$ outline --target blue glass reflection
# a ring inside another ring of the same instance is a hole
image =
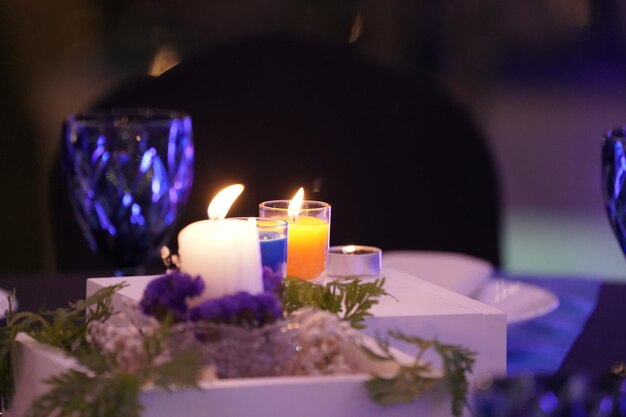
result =
[[[125,193],[122,199],[122,203],[124,207],[128,207],[133,202],[133,198],[131,194],[129,193]]]
[[[600,401],[598,408],[599,414],[603,416],[610,416],[612,411],[614,407],[614,400],[611,396],[607,395],[604,395]]]
[[[623,252],[626,253],[626,192],[624,192],[624,183],[626,179],[626,156],[624,148],[625,142],[625,134],[623,128],[617,128],[608,132],[603,139],[602,150],[602,188],[605,206],[606,211],[612,228],[617,238]]]
[[[539,408],[544,412],[549,414],[553,412],[558,407],[559,403],[558,398],[553,392],[549,391],[544,393],[539,397],[538,402]]]
[[[62,161],[70,196],[76,217],[91,248],[98,253],[111,258],[116,268],[128,271],[145,264],[158,257],[159,248],[169,240],[176,220],[187,201],[193,178],[193,163],[194,157],[191,119],[182,113],[138,110],[127,113],[91,113],[69,118],[64,125]]]
[[[140,167],[139,169],[141,173],[145,173],[149,168],[151,166],[153,157],[155,156],[156,152],[154,148],[150,148],[147,152],[144,153],[141,162]]]

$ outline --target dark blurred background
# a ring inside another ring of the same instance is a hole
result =
[[[608,128],[626,123],[626,3],[616,0],[327,0],[1,0],[0,5],[0,202],[0,271],[55,272],[48,209],[47,180],[60,139],[60,127],[64,117],[83,108],[116,85],[137,74],[157,73],[199,49],[244,36],[267,33],[295,32],[307,36],[337,38],[349,33],[348,39],[381,64],[405,71],[425,68],[442,80],[456,99],[466,105],[486,135],[500,172],[503,198],[503,255],[505,268],[512,272],[568,273],[614,277],[626,276],[623,257],[606,221],[600,193],[600,138]]]

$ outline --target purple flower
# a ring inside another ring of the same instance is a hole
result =
[[[189,319],[193,321],[207,320],[208,321],[218,322],[222,321],[223,314],[223,310],[221,305],[213,300],[207,300],[197,306],[193,308],[189,311]]]
[[[185,320],[188,312],[187,299],[201,294],[204,289],[204,282],[198,277],[193,278],[186,274],[178,272],[172,272],[155,279],[150,282],[144,291],[142,299],[140,302],[140,307],[144,314],[153,316],[160,320],[171,314],[176,320]]]
[[[229,296],[225,296],[215,300],[210,300],[208,301],[213,302],[219,306],[220,306],[220,313],[221,311],[220,321],[228,322],[231,318],[237,315],[244,307],[239,304],[239,299],[236,297],[231,295]]]
[[[207,300],[203,302],[189,311],[189,318],[193,321],[206,321],[253,327],[258,327],[275,322],[278,318],[282,317],[282,306],[278,297],[274,294],[269,292],[253,295],[247,292],[238,292],[238,293],[226,296],[216,299]]]
[[[269,318],[273,318],[275,319],[281,317],[283,313],[282,309],[282,305],[279,300],[277,296],[273,293],[269,292],[265,292],[260,294],[256,297],[257,305],[256,310],[257,316],[257,320],[261,321],[265,321]]]

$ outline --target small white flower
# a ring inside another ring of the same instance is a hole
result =
[[[355,373],[361,371],[352,362],[349,357],[354,348],[354,344],[357,334],[348,324],[329,312],[318,310],[308,310],[295,313],[300,318],[300,327],[298,335],[298,343],[301,348],[291,364],[291,372],[296,375],[319,375]]]

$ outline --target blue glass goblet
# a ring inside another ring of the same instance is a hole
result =
[[[626,254],[626,190],[625,186],[626,178],[626,130],[623,128],[616,128],[607,132],[602,141],[602,189],[605,207],[612,228],[617,238],[622,251]]]
[[[170,239],[175,227],[177,218],[187,202],[192,183],[194,154],[191,117],[178,111],[146,109],[120,109],[107,111],[90,111],[68,117],[63,124],[62,147],[62,165],[74,213],[90,248],[95,252],[110,259],[117,275],[139,275],[159,254],[160,248]]]

